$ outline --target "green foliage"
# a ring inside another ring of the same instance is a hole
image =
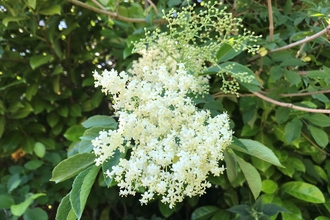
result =
[[[199,108],[210,109],[213,115],[226,110],[231,118],[235,137],[233,144],[225,151],[226,174],[219,177],[210,176],[209,181],[214,185],[202,197],[188,198],[172,210],[157,201],[142,207],[136,197],[120,198],[115,181],[104,175],[105,171],[124,157],[119,152],[102,167],[95,167],[91,141],[104,129],[117,129],[116,117],[111,117],[111,101],[94,87],[92,73],[96,68],[107,69],[114,67],[119,71],[127,69],[138,56],[132,52],[132,41],[138,41],[144,34],[144,27],[151,31],[155,26],[163,31],[172,30],[179,24],[169,28],[153,23],[159,16],[152,6],[139,3],[131,3],[103,0],[98,1],[110,11],[116,11],[122,16],[144,19],[148,23],[132,23],[114,19],[62,0],[46,1],[35,0],[19,1],[0,0],[0,163],[3,168],[0,172],[0,219],[106,219],[256,219],[329,219],[330,205],[329,191],[330,165],[328,149],[330,120],[329,115],[302,111],[272,104],[254,96],[250,92],[259,92],[275,100],[313,109],[330,109],[330,103],[327,91],[330,87],[330,76],[329,33],[297,46],[277,51],[272,50],[296,42],[323,30],[329,23],[329,7],[326,1],[272,1],[273,7],[274,35],[270,39],[268,10],[264,3],[250,0],[226,1],[226,11],[232,12],[233,18],[242,19],[242,24],[248,30],[262,36],[257,43],[261,48],[258,57],[253,57],[240,48],[234,48],[231,40],[237,40],[237,35],[229,29],[225,42],[216,46],[211,54],[217,66],[206,62],[204,70],[197,74],[210,74],[210,95],[196,100]],[[249,82],[236,78],[240,86],[238,97],[221,92],[219,88],[223,87],[224,80],[232,80],[230,76],[243,72],[251,78]],[[168,12],[172,8],[178,12],[182,6],[188,6],[186,1],[160,1],[153,1],[158,10]],[[222,67],[231,73],[223,78],[219,72]],[[201,11],[202,7],[198,2],[196,11]],[[197,45],[205,46],[203,42],[196,40]],[[92,1],[87,1],[90,6],[97,7]],[[201,51],[195,50],[194,55],[198,56]],[[186,49],[193,44],[188,40]]]

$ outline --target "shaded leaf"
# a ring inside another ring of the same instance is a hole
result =
[[[302,123],[298,118],[294,118],[288,123],[286,125],[284,130],[285,132],[286,141],[289,143],[290,143],[294,140],[300,137],[300,135],[302,127]]]
[[[209,218],[216,213],[219,209],[218,207],[214,206],[203,206],[198,208],[192,213],[191,220],[205,220]]]
[[[30,65],[32,69],[36,69],[38,67],[47,63],[53,59],[53,56],[51,55],[45,55],[47,56],[41,55],[35,55],[30,58]]]
[[[61,15],[61,6],[59,5],[54,5],[50,7],[45,9],[40,10],[39,13],[43,15],[54,15],[56,14]]]

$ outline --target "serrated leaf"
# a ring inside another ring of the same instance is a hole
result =
[[[41,55],[35,55],[30,58],[30,65],[32,69],[36,69],[38,67],[47,63],[53,59],[53,56],[51,55],[45,55],[47,56]]]
[[[248,151],[244,151],[243,149],[234,149],[241,152],[246,153],[250,155],[258,158],[274,165],[277,166],[283,167],[280,162],[276,156],[273,152],[273,151],[269,149],[269,148],[257,141],[256,141],[249,139],[238,139],[247,147]]]
[[[245,161],[241,158],[239,156],[235,155],[235,157],[244,175],[250,189],[255,199],[258,197],[261,191],[262,186],[261,182],[261,178],[257,170],[249,163]]]
[[[319,188],[315,186],[308,183],[297,181],[291,181],[293,182],[288,182],[282,185],[281,189],[285,192],[296,198],[300,199],[307,202],[316,203],[324,203],[325,199],[323,194],[319,189]]]
[[[10,209],[13,215],[17,216],[21,216],[26,210],[35,199],[42,196],[46,196],[47,195],[43,193],[39,193],[37,194],[33,194],[29,197],[23,202],[19,204],[10,206]]]
[[[100,115],[96,115],[89,118],[84,122],[82,124],[85,128],[96,127],[108,127],[114,129],[118,128],[117,127],[117,123],[113,118],[109,116]]]
[[[300,135],[302,127],[302,123],[300,119],[296,118],[294,118],[288,123],[286,125],[284,130],[286,139],[287,142],[290,143],[294,140],[300,137]]]
[[[62,161],[53,169],[52,173],[52,177],[49,181],[55,181],[53,182],[58,183],[71,178],[87,168],[93,164],[95,159],[95,155],[90,153],[84,153],[82,154],[78,154],[68,158]]]
[[[85,207],[91,188],[100,169],[100,166],[93,166],[89,168],[78,174],[73,183],[71,192],[70,194],[70,198],[71,206],[74,212],[78,219],[81,219],[83,211]]]
[[[192,213],[191,220],[205,220],[209,218],[213,215],[218,211],[219,211],[219,208],[215,206],[203,206],[198,208]]]
[[[45,9],[40,10],[39,13],[43,15],[54,15],[56,14],[61,15],[61,6],[59,5],[54,5],[50,7]]]
[[[307,126],[308,130],[310,131],[313,138],[316,142],[319,145],[324,148],[326,147],[329,142],[328,136],[326,132],[323,131],[323,130],[313,126],[308,125],[310,126]]]
[[[57,210],[56,217],[55,219],[58,220],[76,220],[77,218],[74,213],[71,206],[70,199],[70,193],[69,193],[62,199]]]

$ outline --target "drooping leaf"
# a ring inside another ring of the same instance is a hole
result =
[[[93,166],[89,168],[78,174],[73,183],[72,188],[70,195],[70,198],[71,206],[78,219],[81,219],[83,211],[85,207],[92,185],[93,185],[98,172],[100,170],[100,166]]]
[[[250,189],[255,199],[258,197],[261,191],[262,186],[260,174],[258,172],[251,164],[245,161],[241,158],[239,156],[235,155],[235,157],[244,175]]]
[[[277,166],[282,166],[280,162],[276,156],[273,152],[273,151],[269,149],[269,148],[257,141],[256,141],[249,139],[238,139],[247,147],[248,151],[245,151],[241,148],[235,148],[235,150],[237,150],[241,152],[246,153],[265,161]]]
[[[237,161],[236,161],[234,156],[232,156],[232,153],[234,153],[230,151],[233,151],[229,149],[224,152],[224,157],[226,164],[226,173],[228,178],[230,182],[232,182],[237,178],[238,172],[237,165]]]
[[[68,158],[62,161],[53,169],[52,174],[52,178],[49,180],[58,183],[71,178],[87,168],[93,164],[95,159],[95,155],[90,153],[81,153],[83,154],[78,154]]]
[[[318,187],[305,182],[295,181],[291,181],[293,182],[288,182],[282,185],[281,189],[285,192],[296,198],[300,199],[307,202],[316,203],[324,203],[325,199],[323,194],[319,189]]]
[[[26,210],[35,199],[42,196],[43,196],[47,195],[43,193],[39,193],[37,194],[33,194],[27,198],[24,202],[21,203],[16,205],[12,205],[10,208],[11,211],[13,215],[17,216],[21,216]]]

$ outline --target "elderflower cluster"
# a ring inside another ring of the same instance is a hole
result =
[[[152,32],[146,31],[146,37],[135,43],[135,47],[132,52],[141,53],[147,47],[155,47],[161,50],[162,54],[166,54],[167,58],[175,61],[184,63],[188,72],[197,75],[202,74],[211,66],[219,67],[217,55],[220,49],[226,44],[236,51],[246,51],[253,54],[259,51],[259,45],[255,44],[261,36],[256,36],[251,32],[243,27],[241,18],[234,18],[231,13],[226,12],[227,8],[218,3],[204,2],[204,8],[196,12],[195,8],[195,4],[186,6],[179,12],[172,8],[169,13],[163,17],[168,23],[168,32],[162,32],[158,30]],[[227,68],[220,68],[218,75],[223,79],[222,90],[227,93],[237,93],[239,85],[238,81],[251,82],[254,78],[245,73],[238,73],[232,74]]]
[[[199,94],[205,94],[208,89],[207,83],[208,79],[204,77],[196,77],[188,73],[184,64],[179,63],[174,68],[170,61],[165,67],[147,54],[158,54],[158,50],[149,50],[140,60],[134,64],[131,71],[119,73],[115,70],[105,71],[101,74],[94,72],[95,86],[101,86],[104,93],[112,95],[114,102],[113,106],[119,118],[118,130],[101,131],[99,136],[92,141],[96,157],[96,165],[100,165],[113,156],[114,152],[118,150],[127,156],[120,159],[118,164],[109,168],[106,173],[109,177],[115,180],[120,188],[120,196],[134,195],[138,192],[142,192],[141,204],[146,204],[156,196],[161,198],[161,202],[168,204],[171,208],[177,203],[182,201],[186,196],[190,197],[204,194],[206,189],[212,185],[206,180],[208,175],[220,176],[225,169],[223,165],[218,163],[223,159],[223,151],[232,142],[232,132],[229,126],[228,114],[224,113],[212,118],[208,110],[198,110],[190,97]]]

